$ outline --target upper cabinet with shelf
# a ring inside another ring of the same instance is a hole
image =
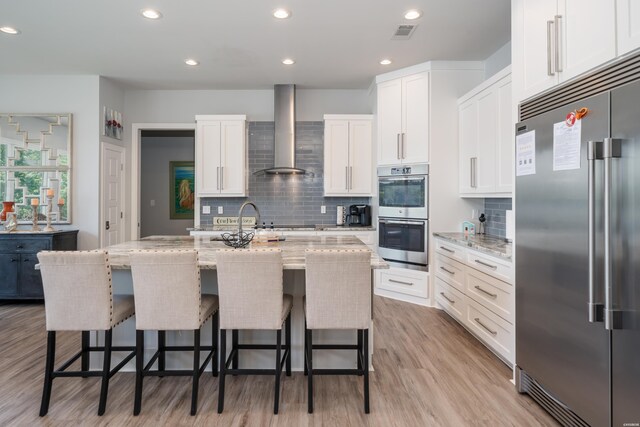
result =
[[[459,99],[459,191],[461,197],[511,197],[513,189],[513,131],[511,81],[511,68],[507,67]]]
[[[407,163],[425,163],[429,161],[429,72],[423,72],[383,82],[377,85],[377,116],[378,165],[393,165]]]
[[[364,196],[369,197],[373,195],[372,138],[372,127],[373,115],[325,115],[324,150],[324,196]]]
[[[196,120],[196,148],[195,157],[196,193],[198,197],[240,197],[246,195],[246,132],[245,128],[246,116],[242,115],[197,115]]]

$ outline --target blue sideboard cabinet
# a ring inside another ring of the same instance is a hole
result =
[[[34,269],[37,262],[37,252],[45,250],[77,250],[77,229],[51,232],[27,232],[23,231],[11,232],[0,232],[0,300],[15,300],[44,299],[41,275],[39,271]]]

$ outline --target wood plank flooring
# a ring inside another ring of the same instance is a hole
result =
[[[205,373],[201,379],[198,415],[190,417],[190,378],[145,378],[142,414],[133,418],[134,373],[118,373],[111,380],[106,415],[96,416],[99,393],[99,379],[55,379],[49,413],[45,418],[38,417],[43,378],[45,347],[44,305],[0,305],[0,426],[140,425],[145,426],[322,426],[557,426],[556,422],[528,397],[517,393],[510,381],[511,371],[458,324],[441,311],[375,296],[374,372],[371,376],[371,415],[364,415],[362,407],[362,379],[354,377],[315,377],[315,414],[306,413],[306,379],[300,372],[284,378],[279,415],[272,415],[273,381],[272,377],[227,377],[225,413],[217,415],[217,380]],[[80,333],[58,333],[58,364],[80,349]]]

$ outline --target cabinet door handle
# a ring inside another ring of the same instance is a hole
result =
[[[552,76],[555,74],[553,70],[552,61],[552,27],[554,24],[554,20],[548,20],[547,23],[547,72],[548,76]]]
[[[406,282],[393,279],[389,279],[388,278],[389,282],[401,284],[409,286],[413,286],[414,283],[412,282]]]
[[[454,252],[455,254],[455,251],[443,246],[440,246],[440,250],[441,249],[445,251],[453,254]]]
[[[492,265],[484,262],[480,260],[476,259],[475,262],[479,264],[492,269],[495,270],[498,268],[496,265]]]
[[[557,14],[554,18],[555,40],[555,72],[562,72],[563,70],[562,66],[561,49],[561,29],[560,25],[561,25],[562,16]]]
[[[23,262],[29,262],[29,260],[30,259],[27,258],[23,259]]]
[[[447,297],[444,292],[440,292],[440,295],[444,298],[451,304],[455,304],[455,301]]]
[[[350,190],[353,189],[353,168],[351,165],[349,168],[349,188]]]
[[[479,286],[475,285],[474,288],[483,293],[493,298],[497,298],[498,295],[496,294],[491,293],[485,290]]]
[[[349,167],[347,166],[345,166],[345,189],[348,190],[349,188]]]
[[[218,165],[217,170],[217,190],[220,190],[220,168]]]
[[[475,318],[474,321],[478,324],[484,329],[491,334],[495,336],[496,334],[497,336],[497,331],[495,331],[486,326],[483,322],[481,322],[479,318]]]
[[[12,257],[11,262],[18,262],[18,259],[14,258],[13,259]]]
[[[397,159],[401,159],[400,154],[400,133],[398,133],[397,136]]]
[[[440,269],[451,275],[455,275],[455,272],[449,270],[444,267],[440,266]]]
[[[23,249],[24,246],[21,244],[19,244],[15,247],[18,249]]]
[[[220,190],[224,190],[224,166],[221,166],[220,169]]]
[[[405,133],[402,133],[401,140],[401,158],[404,159],[406,158],[406,154]]]
[[[471,157],[470,160],[470,184],[471,188],[476,188],[477,186],[477,157]]]

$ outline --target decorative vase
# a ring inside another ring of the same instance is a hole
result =
[[[0,213],[0,221],[6,221],[7,217],[7,213],[15,211],[14,210],[14,208],[15,202],[11,201],[4,201],[3,204],[3,209]]]

